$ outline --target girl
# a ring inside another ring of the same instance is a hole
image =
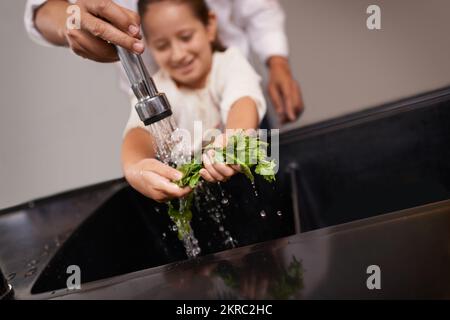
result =
[[[234,129],[256,129],[266,110],[266,105],[260,86],[260,78],[239,51],[232,47],[225,51],[216,37],[217,29],[216,16],[207,7],[203,0],[139,0],[138,8],[147,45],[160,68],[153,78],[159,90],[166,94],[171,104],[174,118],[179,128],[187,129],[194,136],[194,121],[202,121],[203,128]],[[140,120],[134,107],[136,101],[133,101],[130,117],[125,130],[122,148],[122,163],[125,176],[130,185],[143,194],[159,202],[164,202],[172,198],[180,198],[192,191],[188,188],[180,188],[171,182],[181,178],[182,173],[156,160],[152,145],[152,137]],[[201,177],[210,182],[224,181],[236,173],[240,168],[219,163],[215,163],[211,154],[204,154],[202,159],[205,169],[201,169]],[[214,142],[216,146],[226,145],[226,136]]]

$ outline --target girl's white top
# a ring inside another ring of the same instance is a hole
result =
[[[260,122],[266,111],[266,104],[260,84],[261,78],[254,70],[239,49],[231,47],[224,52],[214,52],[212,66],[205,88],[198,89],[179,88],[167,73],[161,69],[155,74],[153,78],[159,92],[165,93],[171,105],[174,119],[179,129],[185,129],[190,134],[193,145],[191,151],[196,151],[201,145],[203,137],[208,129],[216,128],[223,131],[230,109],[237,100],[244,97],[250,97],[256,104]],[[134,107],[138,100],[134,96],[131,100],[131,112],[123,136],[131,129],[139,127],[148,130],[140,119]],[[193,131],[197,125],[197,132]],[[199,125],[203,130],[199,132]]]

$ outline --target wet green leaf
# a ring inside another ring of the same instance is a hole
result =
[[[223,163],[240,165],[241,171],[250,181],[254,182],[253,167],[255,173],[262,176],[266,181],[271,182],[275,181],[275,170],[276,164],[274,160],[268,161],[266,149],[269,144],[256,138],[239,133],[229,137],[227,147],[219,149],[215,149],[215,160]],[[192,213],[191,209],[193,200],[193,193],[182,199],[173,200],[168,203],[169,209],[168,213],[178,229],[178,237],[181,239],[187,235],[190,231],[190,221],[192,217]],[[188,186],[193,189],[200,183],[201,179],[200,170],[204,167],[194,160],[192,162],[180,166],[178,169],[184,175],[181,179],[175,182],[179,187],[184,187]],[[213,148],[209,146],[206,148]]]

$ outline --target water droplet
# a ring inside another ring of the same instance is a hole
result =
[[[60,242],[60,237],[58,236],[56,236],[54,240],[55,246],[58,247],[59,247],[61,243]]]
[[[230,235],[230,232],[229,231],[225,231],[225,235],[228,235],[226,236]]]
[[[255,196],[258,197],[258,192],[256,188],[256,186],[254,182],[250,183],[252,184],[252,187],[254,191]]]
[[[280,216],[282,216],[282,212],[281,211],[277,211],[277,215]]]
[[[231,248],[235,248],[237,243],[230,235],[225,241],[224,244],[229,247]]]
[[[224,232],[224,227],[222,226],[220,226],[219,229],[220,232]]]
[[[260,213],[260,216],[264,218],[265,216],[266,218],[266,213],[263,209]]]
[[[161,210],[157,207],[155,207],[155,210],[158,214],[160,211]]]
[[[177,231],[178,229],[176,225],[173,225],[172,228],[173,231]]]
[[[162,238],[165,239],[166,238],[166,234],[164,231],[162,234]]]
[[[229,202],[227,198],[223,198],[221,202],[222,204],[227,205],[228,203]]]
[[[28,277],[32,276],[36,273],[37,269],[37,267],[33,267],[29,269],[25,274],[25,278]]]
[[[37,261],[35,260],[31,260],[27,265],[27,267],[32,267],[36,265]]]

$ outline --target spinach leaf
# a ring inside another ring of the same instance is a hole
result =
[[[222,163],[239,165],[243,174],[251,181],[254,181],[253,169],[254,173],[262,176],[266,181],[271,182],[275,181],[275,169],[276,165],[275,160],[268,160],[266,151],[268,144],[255,137],[249,136],[242,133],[237,133],[229,138],[226,147],[219,149],[215,149],[215,160]],[[190,223],[192,216],[192,212],[193,192],[184,198],[168,201],[169,210],[168,214],[177,227],[178,232],[178,236],[180,240],[187,236],[191,232]],[[183,173],[183,177],[179,180],[175,182],[179,187],[184,187],[188,186],[194,190],[201,181],[200,171],[204,166],[193,160],[192,162],[179,166],[178,170]],[[207,149],[213,148],[208,145]]]

